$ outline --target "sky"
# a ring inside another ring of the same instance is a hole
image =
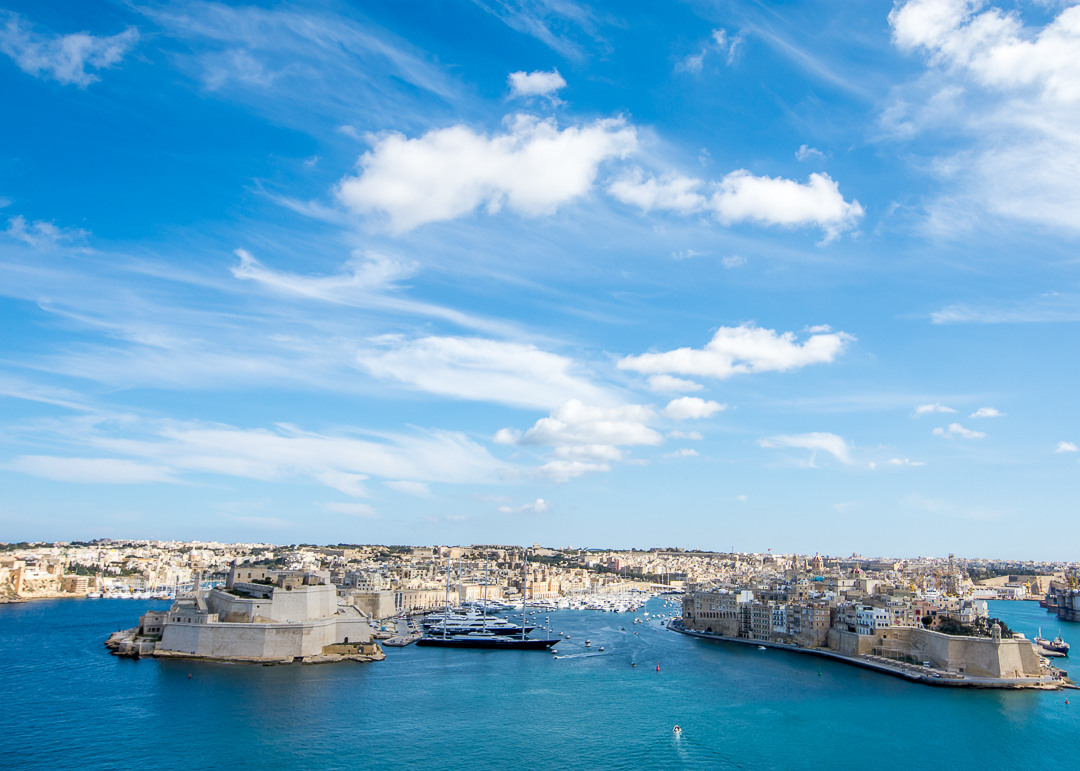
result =
[[[291,543],[534,543],[563,546],[1077,559],[1080,434],[1077,405],[1080,292],[1080,6],[1053,0],[1007,3],[971,0],[607,3],[558,0],[242,3],[0,1],[0,541],[165,538]]]

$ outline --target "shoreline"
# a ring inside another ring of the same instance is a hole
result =
[[[682,634],[708,640],[777,649],[800,654],[809,654],[900,678],[910,682],[939,687],[994,689],[1007,690],[1051,690],[1078,689],[1076,685],[1067,680],[1035,678],[986,678],[955,674],[908,664],[893,663],[881,658],[855,657],[826,649],[814,648],[803,648],[776,642],[729,637],[716,634],[686,629],[680,626],[668,626],[669,630]]]

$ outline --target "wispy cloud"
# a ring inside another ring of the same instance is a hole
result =
[[[543,498],[539,498],[534,502],[522,505],[516,507],[506,506],[497,507],[499,512],[507,514],[543,514],[549,509],[549,505]]]
[[[825,432],[812,432],[802,434],[773,436],[759,439],[757,443],[760,447],[773,449],[788,448],[809,450],[813,453],[809,462],[809,466],[815,466],[815,459],[818,452],[824,452],[830,455],[840,462],[848,465],[852,464],[851,449],[845,440],[836,434]]]
[[[113,36],[99,37],[83,32],[61,35],[37,32],[17,14],[0,10],[0,21],[6,22],[0,29],[0,52],[13,59],[22,71],[35,77],[52,79],[64,85],[75,85],[83,89],[101,78],[91,71],[106,69],[118,64],[139,40],[139,31],[132,26]]]
[[[959,438],[972,440],[986,438],[987,434],[983,432],[968,429],[958,423],[951,423],[947,428],[937,427],[933,429],[932,435],[948,439]]]
[[[917,406],[912,413],[916,416],[920,416],[930,414],[942,413],[947,414],[956,413],[957,410],[938,403],[930,403]]]
[[[6,235],[36,249],[52,248],[65,243],[82,242],[88,234],[85,230],[77,229],[63,229],[50,222],[40,220],[29,222],[21,214],[9,219]]]
[[[1006,414],[992,407],[981,407],[974,412],[968,417],[973,418],[990,418],[1001,417]]]
[[[1054,451],[1056,453],[1073,453],[1080,452],[1080,447],[1075,443],[1067,441],[1059,441]]]

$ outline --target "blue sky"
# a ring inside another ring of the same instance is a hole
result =
[[[0,79],[5,107],[0,127],[0,529],[4,540],[145,537],[298,542],[537,542],[566,545],[1075,558],[1079,429],[1076,404],[1080,191],[1080,9],[1067,2],[795,2],[575,3],[568,0],[363,3],[36,2],[0,9]]]

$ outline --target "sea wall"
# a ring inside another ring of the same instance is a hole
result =
[[[225,623],[185,624],[169,623],[165,625],[158,649],[202,657],[227,659],[234,658],[280,660],[320,655],[326,646],[345,642],[366,643],[371,641],[371,629],[365,620],[359,617],[340,616],[299,623]]]
[[[899,651],[906,651],[913,657],[930,662],[935,668],[983,677],[1005,678],[1022,677],[1038,677],[1041,673],[1038,657],[1030,641],[1019,639],[994,640],[982,637],[952,636],[929,630],[910,627],[898,627],[887,630],[882,636],[882,642],[886,647]]]

